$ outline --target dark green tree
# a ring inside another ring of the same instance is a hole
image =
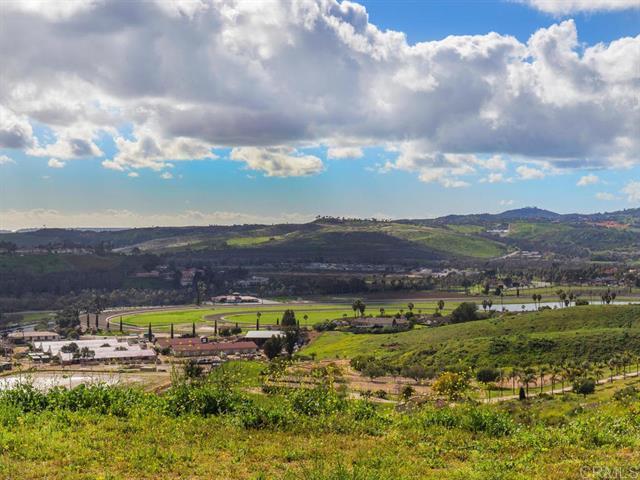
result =
[[[477,307],[476,303],[472,302],[463,302],[454,309],[451,315],[451,323],[459,323],[476,320],[478,319],[477,312]]]
[[[297,325],[295,313],[292,309],[288,309],[284,311],[281,322],[281,326],[286,327],[295,326]]]

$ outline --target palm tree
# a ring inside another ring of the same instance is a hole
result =
[[[411,302],[409,302],[407,306],[410,312],[412,312],[414,307],[414,304]]]
[[[538,370],[540,382],[540,393],[544,392],[543,391],[544,379],[545,374],[547,373],[549,369],[545,366],[541,365]]]
[[[595,363],[592,369],[593,374],[597,383],[604,373],[605,365],[603,362],[599,362]]]
[[[631,364],[632,360],[632,358],[630,352],[626,351],[624,351],[621,356],[621,361],[623,369],[623,378],[627,379],[626,378],[627,372],[627,366]]]
[[[611,384],[613,381],[613,377],[615,368],[617,363],[615,358],[612,358],[607,361],[607,365],[609,369],[609,380]]]
[[[534,382],[535,382],[536,378],[536,370],[531,367],[526,367],[523,371],[519,372],[519,377],[522,384],[526,388],[527,397],[529,394],[529,385]]]
[[[555,365],[551,368],[549,377],[551,382],[551,392],[552,396],[554,394],[555,384],[558,379],[562,376],[562,369],[559,365]]]
[[[385,310],[383,307],[379,307],[381,308],[379,309],[381,317],[384,316]]]
[[[516,385],[516,381],[519,377],[519,372],[517,368],[518,367],[512,367],[509,372],[508,378],[511,379],[512,383],[512,394],[515,395]]]
[[[444,309],[445,303],[443,300],[439,300],[437,304],[438,308],[438,309],[440,312]]]
[[[256,315],[256,330],[259,330],[260,328],[260,322],[261,312],[257,312]]]

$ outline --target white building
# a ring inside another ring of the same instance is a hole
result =
[[[8,335],[8,339],[13,343],[19,342],[21,341],[27,343],[27,342],[46,341],[56,340],[61,337],[55,332],[45,331],[24,331],[22,332],[13,332]]]
[[[139,343],[130,339],[119,339],[116,337],[107,337],[102,339],[80,340],[70,340],[47,342],[34,342],[35,348],[54,357],[58,357],[62,363],[70,363],[75,361],[130,362],[150,361],[155,360],[156,354],[154,350],[147,347],[147,343]],[[66,351],[71,344],[76,344],[77,348],[76,352]],[[85,348],[89,355],[84,357],[78,355]]]

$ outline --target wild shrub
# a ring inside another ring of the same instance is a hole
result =
[[[343,398],[332,388],[327,387],[323,385],[320,385],[310,389],[298,389],[294,391],[290,397],[291,406],[295,412],[310,416],[327,415],[346,409],[347,401]]]

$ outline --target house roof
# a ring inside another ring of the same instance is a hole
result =
[[[195,352],[200,353],[208,353],[244,350],[257,350],[258,348],[254,342],[248,341],[242,341],[238,342],[216,342],[192,344],[182,344],[171,346],[175,353]]]
[[[203,337],[188,337],[186,338],[158,338],[156,341],[157,344],[162,347],[171,347],[179,345],[191,345],[206,344],[207,342],[206,337],[203,342]]]
[[[271,338],[275,336],[285,336],[284,332],[279,330],[254,330],[247,332],[244,338],[251,339],[267,339]]]
[[[13,332],[8,335],[9,338],[14,339],[19,339],[23,338],[27,339],[32,338],[38,338],[47,336],[48,337],[56,337],[60,336],[55,332],[45,331],[27,331],[23,332]]]

